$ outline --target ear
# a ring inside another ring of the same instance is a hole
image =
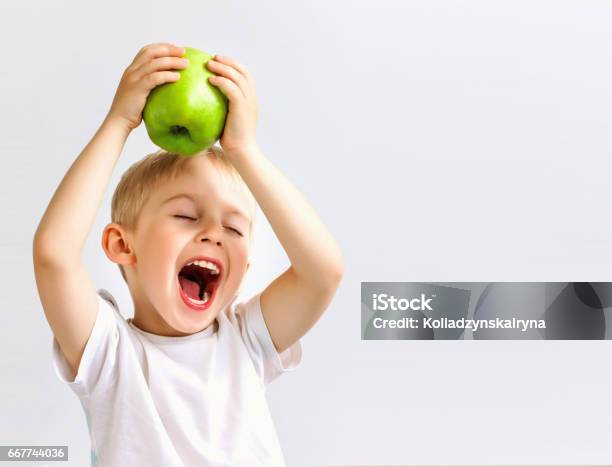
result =
[[[115,223],[109,223],[104,229],[102,236],[102,247],[106,255],[112,262],[123,265],[130,265],[136,263],[136,257],[128,242],[126,230],[119,224]]]

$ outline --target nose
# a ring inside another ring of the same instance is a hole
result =
[[[207,242],[216,244],[218,246],[222,246],[221,236],[219,232],[215,229],[208,229],[200,234],[198,239],[202,242]]]

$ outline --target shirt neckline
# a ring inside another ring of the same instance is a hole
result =
[[[217,321],[216,319],[203,330],[187,336],[166,336],[149,333],[139,328],[132,322],[132,318],[128,318],[127,322],[132,329],[145,336],[151,341],[161,344],[180,343],[188,342],[203,339],[213,334],[218,327]]]

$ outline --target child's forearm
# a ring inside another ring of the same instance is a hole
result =
[[[253,148],[248,154],[232,155],[232,161],[253,194],[288,256],[294,271],[298,276],[310,282],[318,282],[324,287],[336,283],[343,273],[344,266],[341,250],[332,236],[325,227],[314,210],[305,199],[289,181],[261,152],[258,148]]]
[[[40,222],[34,238],[34,254],[40,258],[62,261],[78,261],[87,237],[95,219],[105,191],[108,185],[112,172],[130,132],[130,128],[117,119],[106,117],[94,136],[74,162],[64,177],[52,198]]]

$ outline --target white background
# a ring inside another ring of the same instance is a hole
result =
[[[360,281],[612,281],[612,230],[610,172],[612,110],[612,3],[600,1],[311,1],[199,1],[161,2],[4,1],[0,7],[1,66],[0,169],[1,254],[2,264],[0,330],[0,444],[70,445],[71,467],[89,463],[89,442],[84,414],[76,396],[56,378],[51,366],[51,334],[36,292],[31,257],[31,239],[48,201],[69,166],[96,131],[110,105],[122,72],[144,44],[167,41],[233,57],[245,64],[255,76],[261,109],[258,137],[261,148],[309,200],[344,250],[347,273],[331,307],[303,340],[304,358],[300,367],[269,385],[269,403],[289,466],[307,466],[327,464],[612,463],[611,349],[610,342],[381,342],[360,340]],[[110,197],[121,173],[136,160],[155,150],[142,124],[128,139],[83,255],[95,284],[115,294],[126,317],[132,314],[130,297],[115,265],[107,260],[100,247],[101,231],[110,218]],[[245,296],[260,290],[289,265],[284,252],[260,212],[255,259],[245,287]]]

